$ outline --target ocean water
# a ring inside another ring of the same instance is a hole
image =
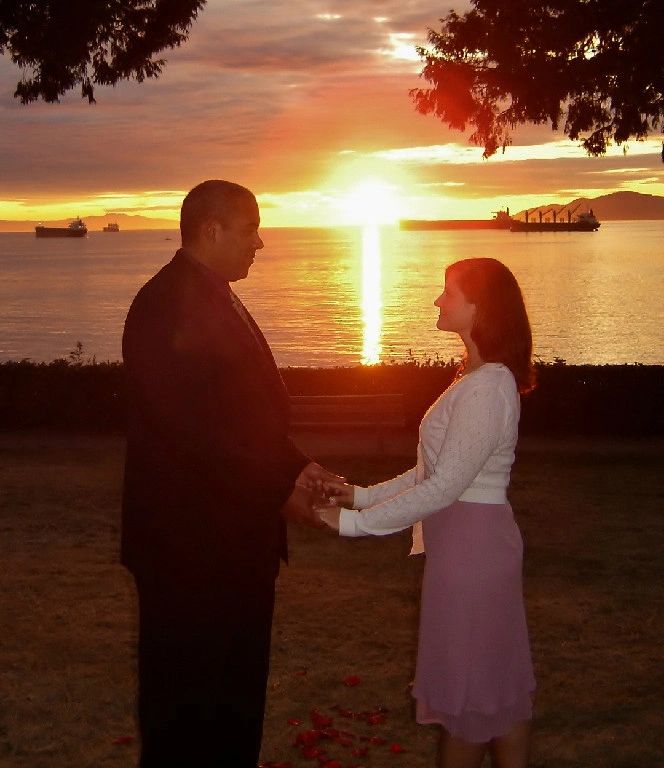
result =
[[[514,233],[500,231],[402,232],[396,229],[263,229],[264,249],[259,252],[248,278],[233,285],[264,331],[280,366],[335,366],[396,360],[459,357],[462,348],[457,338],[434,328],[438,312],[432,303],[442,289],[444,266],[463,257],[492,256],[510,266],[522,286],[533,329],[535,355],[548,362],[560,357],[570,363],[616,364],[621,363],[664,364],[664,221],[605,222],[597,233]],[[132,298],[143,283],[171,258],[179,244],[178,231],[130,231],[115,233],[91,232],[85,240],[36,239],[33,233],[0,233],[0,360],[48,361],[67,356],[79,341],[83,344],[83,355],[100,361],[120,359],[123,322]]]

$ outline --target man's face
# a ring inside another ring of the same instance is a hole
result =
[[[254,260],[256,251],[263,248],[264,244],[258,233],[260,222],[260,216],[258,206],[255,199],[246,198],[237,201],[233,211],[229,214],[225,226],[220,222],[216,222],[210,225],[213,233],[213,241],[210,246],[211,266],[217,274],[230,282],[246,278]]]

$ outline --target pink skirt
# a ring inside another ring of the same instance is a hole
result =
[[[417,663],[413,695],[417,700],[417,720],[421,723],[439,723],[454,737],[470,742],[483,743],[507,733],[515,723],[532,718],[532,699],[535,687],[523,598],[522,577],[523,542],[509,504],[483,504],[458,501],[422,521],[426,560],[423,581]]]

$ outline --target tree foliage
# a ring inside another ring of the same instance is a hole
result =
[[[93,102],[95,85],[113,85],[122,80],[134,79],[139,82],[161,74],[166,61],[156,56],[166,49],[178,47],[187,39],[190,28],[206,0],[0,0],[0,53],[7,53],[23,72],[14,94],[24,104],[41,99],[47,102],[55,102],[66,92],[81,85],[81,96]]]
[[[642,139],[658,128],[664,117],[664,3],[660,0],[471,0],[472,9],[462,15],[452,11],[441,21],[441,31],[429,30],[428,47],[417,49],[424,64],[421,75],[434,87],[412,91],[417,110],[424,114],[432,114],[455,130],[473,129],[469,141],[484,148],[484,158],[511,144],[511,132],[520,124],[547,124],[556,130],[561,126],[570,139],[581,140],[589,155],[603,155],[609,143],[621,144],[631,137]]]

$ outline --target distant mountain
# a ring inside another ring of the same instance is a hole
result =
[[[139,215],[117,214],[109,214],[105,216],[86,216],[82,217],[90,232],[101,231],[105,225],[111,222],[117,222],[121,230],[170,229],[178,229],[179,221],[170,219],[157,219]],[[28,220],[16,221],[0,220],[0,232],[33,232],[36,225],[42,223],[52,226],[66,226],[72,219],[63,220],[33,221]]]
[[[537,216],[539,211],[545,212],[562,211],[563,218],[567,216],[567,212],[576,209],[574,215],[587,211],[592,208],[595,215],[600,221],[619,220],[651,220],[664,219],[664,197],[650,194],[645,194],[628,191],[622,191],[591,198],[576,198],[566,205],[550,204],[528,209],[530,220]],[[525,218],[525,209],[514,215],[515,218],[521,219]]]

